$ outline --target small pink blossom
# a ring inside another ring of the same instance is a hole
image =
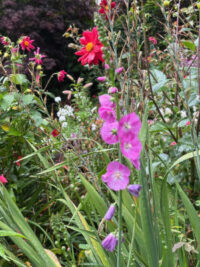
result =
[[[40,65],[44,62],[42,62],[42,58],[47,57],[44,55],[42,55],[39,53],[40,49],[41,48],[37,47],[37,51],[35,52],[34,53],[35,57],[33,58],[31,58],[28,60],[35,61],[35,63]]]
[[[99,100],[101,107],[106,107],[115,108],[116,106],[116,102],[115,104],[113,100],[114,100],[110,95],[106,94],[99,96]]]
[[[129,184],[129,180],[130,172],[129,168],[119,162],[115,161],[111,162],[110,162],[107,167],[107,171],[102,177],[103,182],[107,183],[108,187],[113,190],[115,191],[124,190],[127,186]]]
[[[151,37],[153,36],[149,37],[149,41],[155,45],[157,44],[157,40],[153,37]]]
[[[27,49],[30,53],[31,49],[32,49],[36,48],[31,44],[35,41],[34,40],[30,40],[30,37],[28,36],[24,36],[20,44],[23,51]]]
[[[106,81],[106,77],[104,76],[100,76],[102,77],[98,77],[97,80],[100,82],[105,82]]]
[[[118,89],[115,87],[111,87],[108,89],[108,93],[113,94],[118,92]]]
[[[141,150],[142,150],[142,145],[140,141],[137,136],[135,136],[131,133],[130,133],[127,135],[120,139],[122,140],[121,141],[120,148],[123,155],[132,161],[139,159]]]
[[[108,70],[110,69],[110,66],[106,63],[104,67],[107,71]]]
[[[190,123],[192,122],[188,121],[186,122],[186,126],[188,126],[192,124]]]
[[[6,178],[5,178],[3,174],[0,176],[0,182],[3,184],[8,182]]]
[[[139,158],[135,160],[131,160],[132,163],[137,170],[140,170],[140,159]]]
[[[116,121],[112,123],[107,123],[106,121],[103,125],[103,126],[100,131],[101,136],[104,141],[108,144],[115,144],[119,142],[119,138],[117,133],[118,129],[118,122]]]
[[[99,113],[100,118],[106,121],[107,122],[111,123],[116,121],[116,114],[114,110],[112,108],[108,107],[100,107],[98,111]]]
[[[175,141],[174,141],[169,145],[174,146],[177,144]]]
[[[0,38],[1,45],[2,44],[5,46],[11,45],[9,44],[11,43],[9,39],[9,38],[3,36],[3,37]]]
[[[119,124],[119,129],[118,133],[121,138],[123,138],[131,133],[135,136],[137,136],[139,134],[141,127],[141,123],[140,118],[134,112],[127,115],[126,115],[120,119]]]
[[[116,69],[115,72],[117,74],[119,74],[123,72],[124,71],[124,67],[120,67]]]
[[[62,69],[59,73],[58,71],[57,77],[58,75],[58,80],[59,82],[63,82],[66,74],[68,73],[63,70]]]

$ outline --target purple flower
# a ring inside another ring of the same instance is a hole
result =
[[[115,161],[111,162],[110,162],[107,167],[107,171],[102,177],[103,182],[106,182],[109,188],[115,191],[124,190],[127,186],[129,182],[130,171],[129,168],[119,162]]]
[[[108,93],[113,94],[119,91],[118,90],[116,87],[111,87],[108,89]]]
[[[99,77],[96,79],[100,82],[105,82],[106,81],[106,77],[104,76],[100,77]]]
[[[112,252],[114,251],[116,244],[117,246],[118,241],[114,234],[112,233],[110,233],[110,234],[106,236],[106,238],[102,241],[102,245],[104,248],[104,249],[109,251]]]
[[[117,74],[119,74],[123,72],[124,68],[125,67],[120,67],[116,69],[115,72]]]
[[[119,142],[119,138],[117,133],[118,129],[118,122],[116,121],[112,123],[105,122],[102,127],[100,131],[100,132],[102,139],[106,142],[104,143],[110,144],[114,144]]]
[[[112,108],[108,107],[100,107],[98,111],[99,113],[100,118],[101,118],[107,122],[111,123],[116,121],[116,114],[114,110]]]
[[[101,107],[107,107],[114,108],[116,107],[116,103],[113,102],[114,99],[109,95],[108,94],[104,94],[104,95],[99,96],[99,101],[101,105]]]
[[[114,214],[115,210],[115,206],[113,205],[111,205],[107,211],[104,217],[104,219],[109,221],[110,220],[111,220]]]
[[[141,150],[142,150],[142,145],[140,141],[137,136],[135,136],[131,133],[125,136],[126,137],[121,138],[121,141],[120,148],[123,155],[132,161],[139,159]]]
[[[104,67],[105,67],[106,70],[109,70],[110,68],[110,66],[106,63]]]
[[[131,160],[132,164],[134,165],[137,170],[140,170],[140,159],[139,158],[135,160]]]
[[[127,187],[127,188],[130,194],[131,194],[136,197],[139,197],[139,193],[141,189],[141,185],[139,184],[132,184]]]
[[[119,131],[118,133],[121,138],[123,138],[130,133],[131,133],[135,136],[137,136],[138,135],[141,128],[141,123],[140,119],[137,114],[133,112],[133,113],[128,114],[121,118],[119,122]]]

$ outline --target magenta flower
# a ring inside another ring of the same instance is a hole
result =
[[[0,176],[0,182],[3,184],[8,182],[6,178],[5,178],[3,174]]]
[[[99,96],[99,101],[101,105],[101,107],[106,107],[115,108],[116,106],[116,105],[113,100],[114,100],[110,95],[106,94]]]
[[[111,87],[108,89],[108,93],[113,94],[118,92],[118,89],[115,87]]]
[[[106,237],[102,242],[102,246],[103,246],[105,250],[107,250],[111,252],[113,252],[118,242],[118,240],[117,239],[113,233],[110,233],[110,234],[106,236]]]
[[[136,197],[139,197],[139,193],[141,189],[141,185],[139,184],[132,184],[127,187],[127,188],[130,194],[131,194]]]
[[[116,69],[115,72],[117,74],[119,74],[123,72],[124,71],[124,67],[120,67]]]
[[[98,111],[99,113],[100,118],[101,118],[107,122],[111,123],[116,121],[116,114],[114,110],[112,108],[108,107],[100,107]]]
[[[123,138],[130,133],[131,133],[135,136],[137,136],[139,134],[141,127],[141,122],[139,117],[134,112],[127,115],[126,115],[120,119],[119,124],[119,129],[118,133],[121,138]]]
[[[35,52],[34,53],[35,57],[33,58],[31,58],[28,60],[35,61],[36,64],[40,64],[40,66],[43,62],[42,63],[42,58],[47,57],[44,55],[42,55],[39,53],[40,49],[41,48],[37,47],[37,51]]]
[[[157,44],[157,40],[153,37],[149,37],[149,41],[155,45]]]
[[[139,158],[135,160],[131,160],[132,163],[137,170],[140,170],[140,159]]]
[[[64,70],[60,70],[62,71],[58,72],[57,77],[58,77],[58,81],[61,82],[63,82],[65,77],[67,73],[67,72],[64,71]]]
[[[124,190],[127,186],[129,182],[130,171],[129,168],[119,162],[115,161],[111,162],[110,162],[107,167],[107,171],[102,177],[103,182],[107,183],[108,187],[113,190],[115,191]]]
[[[1,44],[3,44],[5,46],[11,45],[9,44],[11,43],[9,38],[7,37],[2,36],[1,38],[0,36],[0,40]]]
[[[98,77],[97,80],[100,82],[105,82],[106,81],[106,77],[104,76],[100,76],[102,77]]]
[[[104,217],[104,219],[109,221],[110,220],[111,220],[115,212],[115,206],[113,205],[111,205],[107,211]]]
[[[102,128],[101,128],[100,132],[102,139],[106,142],[104,143],[111,144],[115,144],[119,142],[119,138],[117,133],[118,129],[118,122],[116,121],[112,123],[104,122],[106,123],[104,123]]]
[[[20,44],[23,51],[27,49],[30,53],[31,49],[32,49],[36,48],[31,44],[35,41],[34,40],[30,40],[30,37],[28,36],[24,36]]]
[[[142,145],[140,141],[137,136],[135,136],[131,133],[121,139],[121,141],[120,148],[123,155],[132,161],[135,160],[139,159],[141,150],[142,150]]]

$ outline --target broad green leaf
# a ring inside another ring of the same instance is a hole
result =
[[[26,94],[28,95],[24,95],[22,96],[22,100],[24,104],[24,105],[28,105],[32,103],[33,103],[34,97],[32,94]]]
[[[29,82],[24,74],[12,74],[11,77],[12,82],[18,85],[28,84],[27,83]]]
[[[196,51],[196,47],[194,43],[190,41],[181,41],[181,42],[185,47],[194,52]]]

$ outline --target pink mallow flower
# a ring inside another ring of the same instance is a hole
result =
[[[115,161],[111,162],[110,162],[107,167],[107,171],[102,177],[102,181],[106,183],[107,183],[108,187],[113,190],[116,191],[127,189],[126,188],[129,183],[129,180],[130,172],[129,168],[119,162]]]
[[[113,233],[109,233],[111,234],[108,234],[104,240],[102,241],[102,245],[104,249],[109,251],[112,252],[113,252],[118,242],[117,238],[116,237]]]
[[[58,71],[57,78],[58,76],[58,81],[61,82],[63,82],[66,74],[68,73],[63,70],[62,69],[59,73]]]
[[[118,133],[121,138],[123,138],[131,133],[133,134],[131,135],[137,136],[139,134],[141,127],[141,123],[140,118],[134,112],[127,115],[126,115],[120,119],[119,124],[119,129]]]
[[[42,63],[42,58],[46,57],[46,55],[42,55],[39,53],[40,49],[41,48],[37,47],[37,51],[35,52],[34,53],[35,57],[33,58],[31,58],[28,60],[35,61],[36,64],[42,65],[43,61]]]
[[[131,133],[125,136],[126,137],[121,138],[121,142],[120,147],[122,154],[129,159],[130,159],[131,162],[134,161],[138,160],[140,157],[140,153],[142,149],[142,145],[140,141],[137,136],[135,136]]]
[[[31,49],[32,49],[36,48],[31,44],[35,41],[34,40],[30,40],[30,37],[28,36],[24,36],[20,44],[23,51],[27,49],[30,53]]]
[[[109,94],[113,94],[118,92],[118,89],[115,87],[110,87],[108,90],[108,91]]]
[[[155,45],[157,44],[157,40],[153,37],[151,37],[153,36],[149,37],[149,41]]]
[[[0,176],[0,182],[3,184],[8,182],[6,178],[5,178],[3,174]]]
[[[102,77],[98,77],[97,80],[100,82],[105,82],[106,81],[106,77],[104,76],[100,76]]]
[[[104,123],[102,128],[101,128],[100,132],[102,139],[106,142],[104,143],[111,144],[115,144],[119,142],[119,138],[117,133],[118,129],[118,122],[116,121],[112,123],[108,123],[106,122]]]
[[[123,72],[124,71],[124,67],[120,67],[116,69],[115,72],[117,74],[119,74]]]
[[[104,120],[109,123],[112,123],[116,121],[116,115],[115,111],[111,108],[110,107],[106,107],[102,106],[104,107],[100,107],[98,111],[100,118]]]
[[[99,96],[99,101],[101,105],[101,107],[106,107],[115,108],[116,106],[115,102],[114,104],[114,99],[109,95],[108,94],[104,94],[104,95]]]

